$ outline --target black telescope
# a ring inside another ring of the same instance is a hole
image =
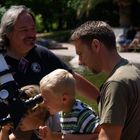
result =
[[[12,116],[13,116],[12,118],[9,114],[7,117],[0,119],[0,125],[2,126],[8,123],[12,123],[11,122],[15,124],[16,127],[18,123],[23,116],[25,112],[26,113],[27,110],[33,107],[37,104],[42,102],[43,100],[41,95],[39,95],[41,94],[37,95],[35,97],[27,99],[29,100],[24,101],[20,100],[20,104],[21,104],[19,108],[20,109],[22,109],[23,106],[23,111],[20,111],[23,113],[19,114],[21,112],[17,112],[13,113],[14,111],[12,112]],[[18,110],[17,108],[16,110]],[[15,109],[15,106],[14,107]],[[10,109],[9,110],[10,112]]]
[[[33,98],[27,99],[29,100],[23,101],[20,97],[20,92],[21,92],[18,87],[18,85],[14,79],[3,56],[0,52],[0,107],[4,107],[4,110],[2,110],[7,112],[7,115],[2,118],[0,118],[0,124],[1,126],[6,124],[9,123],[13,123],[14,127],[15,128],[16,128],[21,119],[27,111],[27,109],[31,108],[37,104],[37,103],[41,103],[43,100],[40,94],[36,96]],[[2,116],[2,112],[0,112],[0,116]]]

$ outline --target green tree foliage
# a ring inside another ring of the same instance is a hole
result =
[[[140,11],[140,0],[2,0],[5,2],[1,8],[0,7],[0,17],[3,13],[3,9],[1,9],[2,8],[7,9],[11,5],[16,5],[23,4],[30,8],[35,14],[36,15],[40,15],[39,17],[37,16],[37,17],[39,24],[37,23],[38,30],[39,32],[43,30],[43,29],[47,31],[54,31],[72,29],[79,25],[87,20],[102,20],[106,21],[113,26],[118,26],[135,25],[139,25],[140,23],[140,14],[138,14]]]
[[[69,0],[68,3],[73,9],[75,9],[77,14],[77,18],[81,18],[86,12],[86,16],[89,16],[89,11],[94,8],[95,8],[95,6],[103,2],[105,2],[105,0],[76,0],[78,1],[73,0]],[[106,2],[110,1],[111,0],[106,0]]]
[[[6,10],[6,8],[4,7],[0,7],[0,20],[2,16]]]
[[[71,3],[72,8],[76,10],[77,19],[80,20],[79,24],[80,24],[85,21],[88,20],[102,20],[106,21],[112,25],[113,26],[118,26],[119,24],[118,19],[119,15],[118,17],[118,11],[117,7],[114,3],[113,0],[77,0],[76,2],[73,0],[69,0],[70,5]]]
[[[37,32],[43,32],[45,29],[43,23],[42,15],[40,14],[39,14],[35,16],[36,22]]]

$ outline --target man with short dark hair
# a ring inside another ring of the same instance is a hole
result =
[[[109,25],[105,22],[101,21],[88,21],[76,29],[74,31],[71,37],[71,39],[75,45],[76,52],[79,56],[80,64],[86,65],[94,73],[104,72],[109,75],[108,77],[102,86],[100,90],[99,105],[99,113],[101,130],[98,139],[101,140],[140,140],[140,128],[139,124],[140,120],[140,70],[118,54],[116,47],[115,35],[113,31]]]

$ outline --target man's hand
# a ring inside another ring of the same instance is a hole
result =
[[[122,129],[122,126],[120,125],[104,124],[103,125],[102,123],[101,128],[99,135],[98,140],[120,140],[121,133]]]

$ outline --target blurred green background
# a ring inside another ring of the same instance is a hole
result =
[[[33,12],[36,18],[37,27],[37,31],[38,33],[51,32],[58,31],[71,30],[78,26],[80,24],[88,20],[102,20],[108,22],[111,26],[116,27],[126,28],[132,26],[139,26],[140,24],[140,12],[140,0],[13,0],[0,0],[0,18],[6,10],[7,9],[12,5],[25,5],[30,8]]]

